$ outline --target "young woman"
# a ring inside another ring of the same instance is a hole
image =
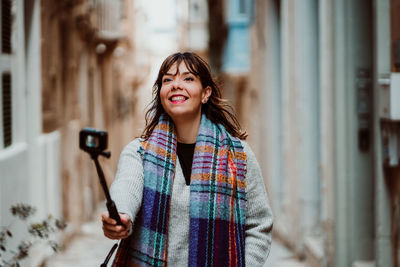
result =
[[[265,262],[271,246],[271,234],[273,219],[259,166],[252,151],[244,140],[247,135],[241,130],[237,120],[226,103],[221,97],[220,90],[212,78],[207,63],[194,53],[174,53],[166,58],[161,67],[153,89],[154,97],[152,104],[146,115],[146,126],[141,138],[135,139],[125,147],[121,155],[115,180],[111,187],[111,195],[117,206],[124,226],[118,226],[106,213],[102,214],[103,230],[106,237],[113,239],[123,239],[114,262],[114,266],[242,266],[261,267]]]

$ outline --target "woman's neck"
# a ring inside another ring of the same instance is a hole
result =
[[[197,138],[198,132],[200,126],[201,116],[198,116],[197,118],[193,120],[189,120],[175,121],[174,122],[176,129],[177,134],[178,142],[183,143],[190,144],[195,143]]]

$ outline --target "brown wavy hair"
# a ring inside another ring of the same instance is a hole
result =
[[[165,113],[165,111],[161,103],[160,92],[162,84],[162,78],[175,63],[178,67],[182,61],[183,61],[190,72],[199,77],[203,88],[209,86],[212,90],[211,94],[207,103],[202,104],[202,113],[211,121],[216,124],[222,124],[229,133],[233,136],[243,140],[247,138],[247,133],[241,129],[240,125],[235,115],[234,115],[232,107],[228,104],[226,100],[221,97],[221,91],[219,87],[212,77],[211,74],[209,65],[198,55],[192,52],[185,52],[183,53],[175,53],[167,57],[161,65],[157,78],[153,86],[153,94],[154,98],[150,104],[145,116],[146,125],[141,137],[147,140],[158,123],[160,116]]]

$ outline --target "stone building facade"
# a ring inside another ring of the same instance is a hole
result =
[[[254,16],[251,26],[251,65],[247,94],[252,103],[246,111],[252,114],[249,131],[254,137],[250,139],[262,167],[275,216],[274,234],[310,266],[399,266],[399,261],[399,163],[399,104],[396,95],[400,88],[398,76],[399,52],[398,0],[361,1],[313,1],[270,0],[266,1],[255,1]]]
[[[61,135],[61,165],[63,196],[63,214],[67,220],[75,224],[88,219],[97,203],[102,199],[103,194],[99,187],[97,175],[87,154],[80,151],[77,143],[79,131],[83,126],[106,130],[109,135],[109,149],[112,154],[111,160],[102,160],[105,176],[111,181],[115,173],[119,153],[127,142],[140,133],[136,126],[135,114],[138,114],[136,94],[140,86],[140,81],[136,64],[135,66],[134,18],[133,1],[108,1],[41,1],[42,40],[41,44],[42,80],[42,95],[43,133],[59,131]]]
[[[109,184],[114,177],[120,152],[129,141],[140,134],[143,123],[143,110],[145,105],[136,98],[145,89],[150,95],[151,89],[145,86],[152,62],[138,59],[134,1],[124,0],[113,1],[65,0],[61,1],[31,0],[23,1],[1,0],[2,40],[9,40],[2,43],[2,53],[0,58],[2,79],[0,99],[1,106],[0,187],[0,225],[9,225],[13,221],[8,208],[15,203],[28,203],[36,207],[38,220],[50,214],[67,219],[68,227],[61,240],[65,244],[79,229],[82,223],[91,218],[98,203],[104,198],[94,166],[88,155],[79,149],[79,130],[85,126],[109,131],[108,149],[112,154],[111,160],[100,159]],[[28,266],[38,266],[48,251],[39,249],[24,263]],[[16,231],[15,240],[23,238],[23,231]],[[142,58],[147,55],[148,51],[142,51]]]

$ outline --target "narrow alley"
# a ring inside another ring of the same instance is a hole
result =
[[[8,260],[20,261],[21,267],[34,267],[99,266],[114,243],[103,236],[97,203],[104,201],[104,195],[91,157],[111,153],[111,158],[99,158],[108,187],[116,180],[122,150],[140,136],[150,138],[157,126],[165,130],[161,118],[170,118],[168,131],[185,151],[180,155],[173,149],[163,160],[183,159],[182,170],[165,168],[153,176],[143,170],[144,156],[135,169],[123,160],[122,189],[113,195],[114,201],[134,218],[149,200],[136,189],[166,193],[166,201],[172,199],[184,207],[154,202],[166,208],[164,213],[147,212],[170,218],[160,220],[155,236],[167,229],[166,222],[183,221],[180,212],[193,215],[195,220],[218,220],[209,214],[225,217],[220,224],[235,222],[235,228],[220,227],[225,234],[215,231],[217,237],[235,235],[239,241],[256,228],[259,234],[247,235],[260,256],[267,246],[272,223],[274,240],[266,267],[400,267],[400,0],[0,0],[0,267]],[[18,203],[30,205],[38,211],[33,218],[43,222],[48,218],[63,218],[68,226],[61,234],[62,251],[48,258],[53,242],[29,251],[28,240],[43,237],[42,232],[31,229],[43,224],[22,225],[9,210]],[[203,151],[218,151],[211,158],[219,160],[229,155],[217,168],[221,175],[208,171],[192,174],[192,170],[201,169],[191,163],[202,120],[226,130],[227,137],[241,142],[215,142]],[[192,188],[198,193],[217,191],[218,197],[207,199],[224,211],[198,215],[190,207],[204,196],[181,200]],[[150,190],[143,184],[134,188],[137,174],[147,182],[167,171],[169,184],[183,190]],[[162,65],[168,55],[192,55],[198,64],[187,66],[180,61]],[[169,256],[161,242],[147,246],[149,251],[160,245],[162,251],[156,256],[137,252],[152,258]],[[82,128],[96,129],[101,134],[79,139]],[[224,250],[223,257],[236,252],[208,240],[207,245]],[[133,150],[134,156],[168,141]],[[192,175],[205,183],[190,188]],[[183,121],[185,138],[179,137],[178,124]],[[222,177],[216,191],[210,177]],[[181,251],[189,251],[186,237],[175,242],[186,246]],[[11,251],[20,251],[24,259],[14,258]],[[181,261],[206,259],[182,256]],[[183,232],[178,223],[172,223],[176,232]],[[229,144],[229,149],[220,149],[219,143]],[[204,223],[202,230],[215,230]],[[226,195],[234,201],[219,201]],[[208,262],[215,260],[207,250]],[[243,183],[253,178],[253,186]],[[244,253],[236,253],[237,257],[243,260]],[[256,220],[246,225],[249,216]],[[178,89],[187,93],[171,94]],[[10,234],[7,227],[12,227],[15,235]],[[197,225],[183,222],[185,227]],[[228,202],[234,211],[225,207]],[[182,179],[172,180],[178,174]],[[234,246],[240,251],[244,246]]]

